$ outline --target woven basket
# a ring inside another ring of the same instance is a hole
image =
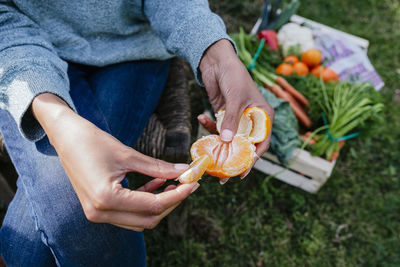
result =
[[[139,151],[145,154],[156,158],[160,158],[172,162],[185,162],[189,159],[190,137],[190,102],[187,87],[186,69],[187,65],[185,61],[179,58],[174,58],[171,63],[169,74],[162,94],[158,105],[147,126],[138,141],[135,148]]]

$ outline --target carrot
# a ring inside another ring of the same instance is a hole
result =
[[[316,142],[316,140],[312,138],[309,140],[308,140],[307,144],[310,145],[314,145]],[[308,136],[306,135],[302,135],[301,138],[303,142],[306,142],[308,138]]]
[[[332,152],[332,154],[330,160],[331,161],[332,161],[336,160],[339,156],[339,152],[337,151],[336,151]]]
[[[338,141],[339,145],[340,150],[344,145],[345,143],[345,140],[342,140]]]
[[[272,91],[276,96],[285,100],[289,103],[291,107],[293,112],[298,119],[302,124],[308,128],[310,127],[312,123],[310,119],[306,113],[292,96],[288,93],[283,90],[280,86],[275,84],[271,86],[265,83],[265,87]]]
[[[299,101],[303,106],[308,107],[309,107],[309,103],[305,96],[303,95],[287,82],[284,78],[280,76],[270,72],[266,70],[263,70],[262,73],[270,79],[274,81],[284,88],[288,93]]]
[[[310,135],[312,135],[312,132],[308,131],[303,135],[301,135],[301,138],[303,142],[306,142],[308,140],[307,144],[310,145],[314,145],[316,143],[316,139],[313,138],[309,139]]]
[[[308,131],[303,135],[308,138],[312,133],[311,131]]]
[[[330,161],[334,161],[335,160],[339,157],[339,153],[341,149],[344,145],[345,144],[345,140],[341,140],[339,141],[338,142],[339,146],[339,150],[337,151],[332,152],[332,154],[330,160]]]
[[[276,76],[275,81],[280,85],[289,93],[294,97],[304,106],[308,108],[309,107],[309,103],[305,96],[303,95],[298,91],[291,85],[282,77],[280,76]]]

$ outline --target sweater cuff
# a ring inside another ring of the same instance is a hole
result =
[[[53,72],[42,70],[39,72],[36,70],[27,70],[18,74],[18,75],[8,87],[9,94],[8,95],[8,110],[16,122],[22,135],[27,139],[34,142],[40,140],[46,135],[45,132],[39,123],[34,117],[31,108],[32,100],[38,95],[44,93],[51,93],[63,99],[71,108],[75,110],[73,102],[69,94],[69,83],[64,79]]]
[[[172,47],[174,51],[178,51],[177,55],[183,57],[189,62],[197,80],[200,85],[204,86],[202,81],[201,74],[198,68],[203,55],[210,46],[221,39],[227,39],[232,43],[236,51],[237,51],[235,44],[226,32],[225,26],[221,18],[215,14],[207,12],[205,14],[201,14],[194,18],[191,18],[190,23],[185,23],[175,31],[173,35],[169,39],[168,47]]]

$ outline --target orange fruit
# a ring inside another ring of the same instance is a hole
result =
[[[299,62],[299,61],[298,57],[293,55],[288,55],[290,56],[285,57],[283,61],[286,63],[288,63],[292,65],[295,63]]]
[[[255,154],[255,144],[263,141],[267,138],[271,131],[271,120],[265,111],[258,107],[245,108],[240,120],[237,133],[233,138],[232,142],[228,143],[222,142],[219,135],[210,135],[202,137],[193,144],[190,151],[193,162],[188,170],[186,171],[178,178],[181,183],[190,183],[199,180],[204,171],[211,175],[221,178],[233,177],[242,173],[252,166]],[[220,131],[225,111],[221,110],[216,114],[217,122],[217,130]]]
[[[309,68],[316,66],[320,64],[322,59],[322,55],[320,51],[317,49],[310,49],[308,50],[302,54],[302,62],[304,62]]]
[[[284,75],[291,75],[293,71],[293,67],[289,64],[285,63],[283,63],[279,65],[278,66],[275,71],[276,71],[277,74]]]
[[[305,63],[301,62],[296,62],[298,63],[293,64],[293,68],[296,75],[303,76],[308,75],[309,71],[308,67]]]
[[[324,67],[320,65],[317,66],[316,65],[313,69],[312,67],[311,74],[317,77],[318,78],[320,78],[324,69]]]
[[[190,165],[189,169],[179,176],[178,179],[181,183],[191,183],[199,180],[204,173],[208,167],[212,162],[210,156],[209,156],[205,154],[195,159]]]
[[[253,127],[253,123],[248,113],[244,112],[241,117],[239,123],[238,128],[236,134],[238,135],[245,136],[249,136]],[[221,127],[223,119],[225,114],[225,110],[219,110],[217,114],[215,114],[216,120],[216,127],[219,134],[221,131]]]
[[[323,72],[322,73],[322,78],[325,82],[332,81],[338,81],[339,77],[337,73],[333,70],[329,68],[324,68]]]
[[[245,109],[244,114],[248,115],[252,121],[253,125],[252,124],[252,129],[248,137],[250,141],[254,143],[258,143],[262,142],[267,138],[271,131],[271,121],[267,113],[262,109],[258,107],[251,107]]]
[[[253,143],[257,143],[261,142],[265,140],[269,134],[271,130],[271,121],[269,117],[266,112],[262,109],[258,107],[251,107],[245,109],[240,119],[238,129],[236,134],[247,138]],[[216,115],[217,123],[217,131],[220,132],[223,119],[225,112],[224,110],[220,110]]]
[[[231,143],[223,143],[219,135],[209,135],[201,138],[194,143],[191,148],[191,154],[193,161],[205,155],[209,156],[212,160],[211,164],[206,168],[206,173],[220,178],[231,177],[241,174],[251,166],[255,155],[255,146],[247,138],[237,135],[233,139]]]

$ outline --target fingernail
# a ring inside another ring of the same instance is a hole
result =
[[[224,141],[229,142],[231,141],[233,137],[233,133],[232,131],[228,129],[224,129],[221,134],[221,140]]]
[[[245,173],[240,176],[241,180],[243,180],[250,172],[251,171],[246,171]]]
[[[224,178],[226,179],[220,179],[219,181],[220,185],[224,185],[229,179]]]
[[[179,164],[174,164],[174,168],[177,170],[185,170],[189,168],[189,165],[187,164],[177,163]]]
[[[206,121],[205,120],[203,116],[204,115],[198,115],[197,119],[202,122]]]
[[[166,179],[159,178],[155,178],[156,181],[157,179],[157,181],[165,183],[166,181]]]
[[[198,189],[200,185],[199,183],[195,182],[195,184],[191,191],[191,193],[192,193]]]

